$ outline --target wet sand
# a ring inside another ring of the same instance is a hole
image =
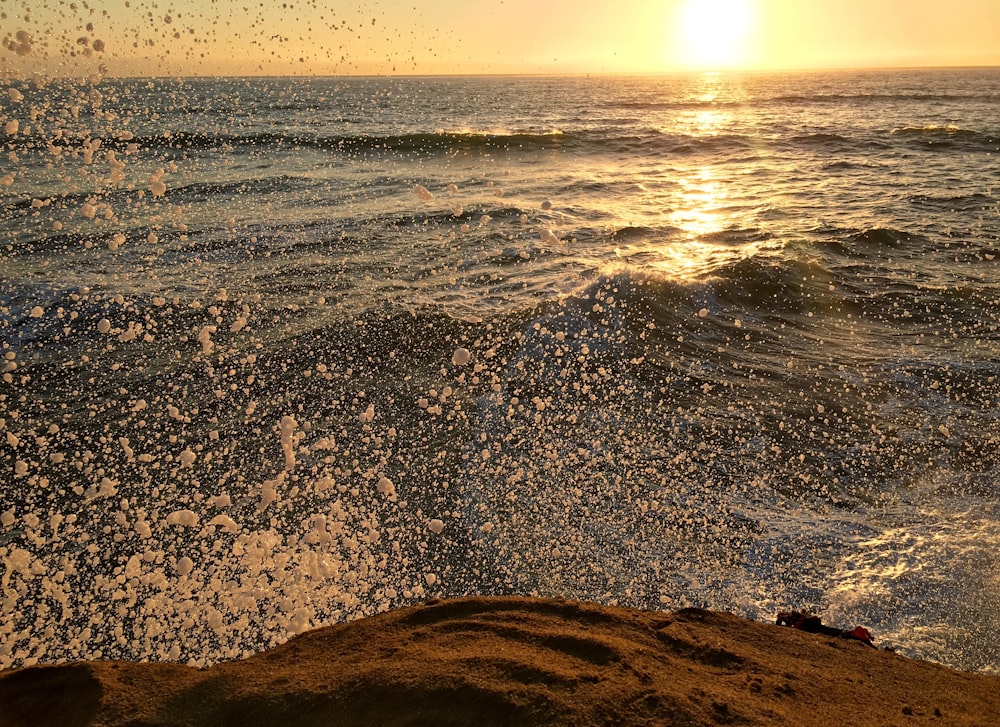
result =
[[[1000,677],[966,673],[876,650],[857,642],[744,620],[729,614],[690,609],[675,613],[647,612],[560,600],[517,598],[471,598],[430,602],[346,624],[312,630],[268,652],[202,670],[174,664],[95,662],[30,668],[0,673],[0,725],[283,725],[718,725],[995,725],[1000,723]]]

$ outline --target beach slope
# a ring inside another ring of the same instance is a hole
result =
[[[691,609],[675,613],[639,611],[554,599],[506,598],[469,598],[435,601],[305,633],[268,652],[202,670],[173,664],[94,662],[29,668],[0,674],[0,726],[141,725],[530,725],[990,725],[1000,723],[1000,678],[959,672],[870,648],[862,643],[743,620],[730,614]]]

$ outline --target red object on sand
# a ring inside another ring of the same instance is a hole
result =
[[[794,611],[778,613],[776,624],[786,626],[812,633],[820,633],[825,635],[858,640],[874,648],[873,637],[867,629],[859,626],[850,631],[823,625],[820,617],[812,614]]]
[[[870,632],[863,627],[858,626],[846,635],[866,643],[872,646],[873,638]]]

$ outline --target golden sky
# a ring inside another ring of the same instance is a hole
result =
[[[687,70],[770,69],[1000,65],[1000,0],[573,0],[423,0],[410,3],[345,0],[4,0],[0,4],[0,68],[8,73],[78,74],[104,66],[110,75],[273,75],[493,73],[645,73]]]

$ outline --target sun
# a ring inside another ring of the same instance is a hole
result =
[[[684,0],[677,15],[671,54],[675,61],[685,68],[701,70],[725,70],[744,67],[749,60],[750,43],[754,22],[752,0]]]

